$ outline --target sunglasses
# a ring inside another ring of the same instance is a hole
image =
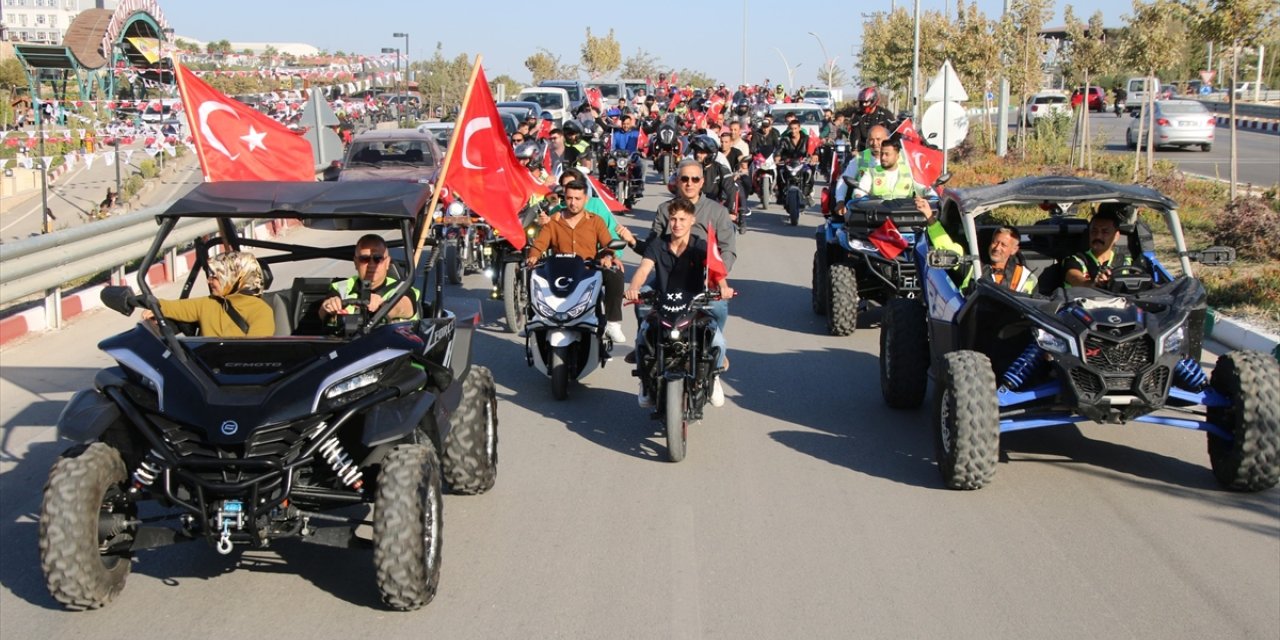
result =
[[[700,183],[703,178],[698,176],[679,176],[679,181],[683,183]]]
[[[385,257],[385,254],[368,254],[366,255],[360,255],[356,256],[356,261],[361,264],[376,263],[382,262]]]

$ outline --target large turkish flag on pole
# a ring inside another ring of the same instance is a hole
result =
[[[443,184],[494,227],[517,249],[523,248],[527,240],[518,214],[533,193],[549,193],[546,186],[539,183],[518,160],[508,140],[482,67],[478,63],[467,93],[448,150],[442,178]]]
[[[183,106],[192,130],[192,136],[206,181],[315,181],[316,172],[310,143],[268,116],[221,93],[197,77],[183,65],[177,65],[177,77]]]

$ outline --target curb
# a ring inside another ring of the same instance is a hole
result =
[[[1253,326],[1243,321],[1220,314],[1211,307],[1206,315],[1204,336],[1215,340],[1233,349],[1242,350],[1249,350],[1270,354],[1280,361],[1280,337]]]
[[[57,329],[57,322],[51,322],[46,305],[38,305],[20,312],[0,318],[0,347],[29,335]],[[61,308],[55,311],[53,318],[60,318],[62,324],[87,311],[101,307],[100,293],[107,284],[97,284],[61,297]],[[154,287],[173,282],[189,273],[195,261],[194,250],[179,253],[176,265],[169,265],[166,260],[153,265],[147,276],[148,285]],[[266,220],[254,225],[252,232],[254,238],[274,238],[283,235],[289,227],[298,226],[295,219]],[[125,274],[124,283],[137,282],[137,271]]]
[[[1235,121],[1237,129],[1265,132],[1280,132],[1280,121],[1258,120],[1239,118]],[[1216,127],[1229,128],[1230,116],[1216,116]]]

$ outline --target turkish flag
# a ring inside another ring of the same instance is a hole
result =
[[[551,145],[548,143],[544,143],[543,158],[542,158],[544,170],[549,174],[554,174],[553,169],[552,154]]]
[[[465,111],[458,116],[452,140],[448,146],[450,152],[444,171],[444,185],[461,198],[518,249],[524,248],[526,237],[518,214],[533,193],[549,193],[547,187],[538,182],[518,160],[508,140],[483,70],[479,68],[469,88]]]
[[[727,268],[722,259],[714,227],[708,225],[707,232],[707,241],[706,264],[708,284],[711,287],[718,287],[719,283],[727,277]]]
[[[587,174],[591,189],[591,195],[598,197],[603,201],[610,212],[616,213],[628,210],[624,204],[617,200],[616,195],[595,176],[591,174]]]
[[[601,93],[599,89],[594,87],[586,90],[587,99],[591,106],[598,111],[603,112],[603,101]]]
[[[816,151],[821,145],[821,138],[815,133],[811,132],[808,139],[807,148],[807,155],[814,155]]]
[[[868,235],[869,240],[888,260],[895,260],[898,255],[908,248],[909,244],[899,231],[891,219],[886,219],[882,225]]]
[[[917,141],[904,138],[902,142],[902,152],[907,161],[913,177],[918,182],[925,185],[932,185],[942,173],[943,159],[943,151],[925,146]]]
[[[648,135],[641,129],[638,135],[637,150],[642,154],[648,155],[647,154],[649,143]]]
[[[914,141],[920,141],[919,135],[911,119],[907,118],[895,129],[894,133],[898,134],[904,139]]]
[[[269,117],[219,92],[197,77],[183,65],[178,65],[177,74],[184,110],[193,116],[190,120],[196,149],[207,181],[314,181],[316,172],[310,143]]]
[[[548,139],[553,126],[553,121],[549,119],[541,119],[536,136],[537,139]]]

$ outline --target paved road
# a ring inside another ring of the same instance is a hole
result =
[[[1007,435],[995,482],[977,493],[957,493],[941,488],[924,411],[886,410],[877,387],[877,327],[865,324],[852,338],[828,337],[807,303],[813,214],[797,230],[777,224],[777,213],[754,216],[732,279],[743,296],[732,304],[727,404],[690,429],[690,453],[682,464],[666,463],[657,428],[634,403],[635,382],[619,359],[572,389],[568,402],[552,401],[547,380],[524,364],[520,341],[499,329],[500,305],[484,303],[491,326],[477,334],[475,358],[495,370],[500,398],[501,470],[496,488],[486,496],[445,498],[444,572],[437,600],[419,613],[391,613],[378,607],[369,553],[292,545],[225,558],[199,543],[144,553],[119,600],[99,613],[65,613],[46,595],[38,565],[35,518],[47,469],[60,449],[51,428],[64,401],[108,361],[92,345],[130,321],[101,310],[56,334],[12,346],[0,354],[0,453],[0,637],[249,637],[270,629],[273,637],[624,638],[1276,638],[1280,633],[1280,505],[1276,491],[1243,496],[1218,490],[1208,469],[1203,434],[1153,426],[1063,428]],[[454,295],[484,298],[484,277],[470,275]],[[651,217],[643,213],[624,220],[638,231]]]
[[[116,167],[107,165],[104,159],[99,156],[89,168],[82,161],[78,162],[54,183],[50,184],[48,201],[55,218],[54,229],[62,229],[87,224],[108,190],[116,188]],[[36,190],[33,195],[24,194],[24,199],[0,213],[0,242],[23,238],[38,233],[42,224],[40,192]],[[141,196],[148,203],[168,201],[188,191],[203,179],[193,153],[181,158],[166,158],[166,163],[176,163],[180,170],[168,170],[160,177],[156,187]],[[143,160],[152,159],[142,149],[142,142],[121,147],[120,174],[122,182],[137,171]],[[134,151],[126,160],[125,150]]]

